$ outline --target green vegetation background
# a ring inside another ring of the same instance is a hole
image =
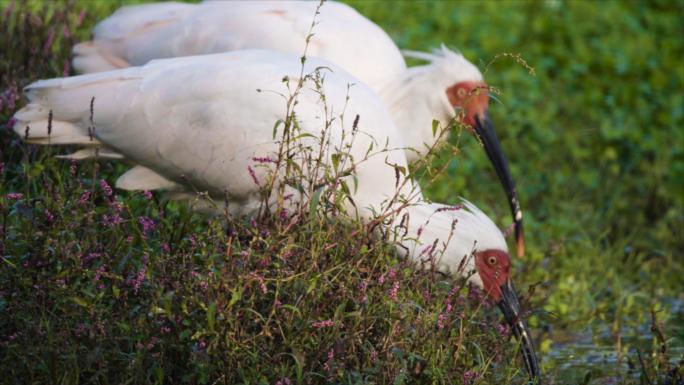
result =
[[[402,49],[426,50],[442,43],[457,49],[485,70],[488,83],[502,91],[489,108],[516,180],[525,215],[528,255],[517,262],[516,279],[523,291],[534,284],[532,303],[537,308],[531,322],[536,330],[544,329],[539,338],[543,357],[554,349],[554,330],[607,330],[611,338],[593,341],[598,344],[613,344],[620,353],[630,354],[630,346],[620,345],[620,333],[638,333],[654,309],[669,327],[670,345],[683,346],[684,334],[673,325],[682,324],[681,304],[684,294],[684,73],[684,4],[676,1],[626,2],[555,1],[533,2],[408,2],[350,1],[355,8],[384,28]],[[427,196],[437,201],[453,202],[461,195],[484,207],[503,227],[509,221],[503,193],[485,156],[474,139],[464,135],[457,158],[445,150],[435,162],[448,165],[446,173],[430,184],[423,183]],[[22,153],[9,130],[2,128],[2,160],[5,170],[0,177],[0,195],[17,192],[39,196],[46,191],[39,181],[41,173],[50,175],[48,180],[59,181],[68,173],[68,166],[49,159],[44,149]],[[12,84],[23,86],[36,78],[58,76],[67,53],[54,51],[31,71],[16,71],[29,48],[20,48],[19,36],[0,36],[2,92]],[[11,281],[30,298],[30,284],[8,264],[2,265],[4,283],[0,311],[2,333],[9,333],[14,321],[7,289]],[[74,3],[70,9],[88,11],[76,35],[85,40],[92,25],[126,2],[87,1]],[[5,199],[2,207],[6,234],[13,225],[17,234],[32,224],[21,218],[21,210]],[[7,260],[37,251],[19,235],[15,244],[5,243]],[[157,211],[145,208],[146,201],[123,194],[130,200],[131,218],[142,213],[153,216]],[[181,208],[168,209],[200,230],[207,225]],[[121,169],[106,163],[99,172],[111,183]],[[571,379],[582,378],[584,373],[562,373],[547,359],[546,370]],[[14,111],[4,104],[0,110],[0,125],[7,121]],[[534,70],[533,74],[506,53],[520,54]],[[3,355],[3,371],[12,372],[7,367],[15,355]],[[33,9],[62,4],[30,2]],[[56,322],[54,316],[41,315],[38,322]],[[0,9],[5,9],[10,2],[1,0]],[[407,273],[405,284],[410,285],[411,275]],[[14,354],[26,353],[15,346]],[[34,359],[46,360],[43,352]],[[160,247],[151,242],[144,247]],[[55,47],[66,47],[59,40]]]

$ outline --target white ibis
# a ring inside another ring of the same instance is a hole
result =
[[[524,237],[520,204],[508,164],[488,114],[488,100],[487,87],[479,70],[461,55],[443,47],[433,54],[410,53],[430,63],[408,69],[399,49],[381,28],[344,3],[329,2],[323,5],[308,48],[308,54],[326,59],[340,66],[370,86],[385,102],[408,150],[407,157],[411,162],[423,156],[440,138],[431,128],[435,118],[446,128],[462,108],[466,111],[462,120],[479,138],[505,190],[514,220],[518,255],[524,255]],[[144,64],[153,59],[216,53],[244,49],[270,49],[296,54],[303,52],[318,3],[295,1],[220,1],[196,4],[170,3],[147,4],[123,7],[97,25],[94,30],[94,40],[74,46],[74,67],[81,72],[94,72]]]
[[[286,101],[282,96],[291,94],[293,86],[301,77],[302,65],[298,56],[263,50],[246,50],[212,55],[156,60],[143,66],[73,77],[37,81],[24,89],[30,103],[15,114],[14,131],[30,143],[93,145],[103,146],[108,157],[125,157],[136,166],[118,179],[117,186],[129,189],[199,189],[220,200],[227,194],[230,210],[236,214],[252,214],[261,201],[260,188],[254,181],[273,175],[273,170],[253,166],[257,159],[277,158],[284,125],[274,125],[286,112]],[[427,248],[435,247],[435,267],[444,273],[459,274],[475,271],[468,279],[483,290],[503,311],[505,318],[521,341],[526,370],[534,378],[540,377],[540,369],[529,333],[510,278],[510,259],[502,232],[484,213],[468,202],[460,210],[425,201],[417,185],[409,179],[397,184],[397,169],[407,166],[403,143],[384,104],[372,90],[338,67],[321,59],[309,58],[303,74],[324,66],[322,88],[317,89],[309,78],[301,89],[295,111],[301,144],[314,148],[323,147],[323,163],[329,167],[335,163],[334,155],[344,151],[350,161],[350,174],[343,178],[353,188],[344,210],[367,221],[376,218],[376,213],[396,211],[379,224],[386,230],[404,234],[397,243],[398,252],[420,265]],[[330,122],[327,141],[317,141],[326,122]],[[305,157],[294,157],[301,169],[306,170]],[[87,157],[87,149],[76,153],[75,158]],[[298,190],[291,188],[296,200]]]

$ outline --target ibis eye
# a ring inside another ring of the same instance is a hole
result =
[[[458,88],[457,91],[457,96],[462,99],[463,98],[465,98],[467,94],[467,91],[463,88]]]
[[[497,261],[497,258],[493,256],[489,256],[491,257],[488,257],[487,261],[490,266],[492,266],[496,265]]]

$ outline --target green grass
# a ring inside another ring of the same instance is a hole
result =
[[[482,308],[478,294],[449,279],[414,270],[392,255],[390,245],[362,235],[362,224],[318,220],[290,225],[290,218],[255,223],[232,217],[227,231],[224,218],[207,218],[191,213],[189,206],[120,191],[109,197],[100,181],[112,183],[124,168],[111,162],[72,165],[51,157],[62,149],[25,146],[8,130],[0,126],[0,236],[0,374],[14,383],[275,383],[288,378],[294,383],[464,383],[476,372],[475,384],[521,382],[513,341],[501,342],[498,312]],[[534,308],[531,319],[551,383],[614,381],[618,383],[662,383],[680,358],[684,340],[682,307],[684,282],[684,71],[683,6],[677,2],[398,2],[392,3],[360,1],[351,4],[388,31],[402,48],[425,50],[445,41],[485,69],[487,82],[503,92],[489,108],[516,179],[525,214],[528,256],[516,262],[515,280]],[[62,75],[71,44],[87,38],[94,23],[117,8],[117,2],[31,3],[2,16],[0,43],[0,125],[7,121],[22,102],[9,103],[10,95],[32,80]],[[446,147],[432,163],[446,166],[446,172],[423,186],[431,199],[453,203],[460,194],[486,208],[503,227],[510,220],[496,176],[474,139],[464,134],[457,152]],[[593,330],[592,343],[617,352],[623,365],[634,364],[633,374],[607,363],[565,368],[551,356],[565,335]],[[663,323],[664,342],[649,330],[652,312]],[[534,75],[504,53],[519,53],[534,69]],[[15,24],[31,8],[27,29]],[[648,342],[634,342],[629,336],[645,334]],[[82,25],[76,26],[81,9],[86,9]],[[154,229],[142,228],[147,219],[154,220]],[[56,31],[54,42],[46,46],[52,28]],[[69,25],[70,37],[64,37],[63,26]],[[398,285],[397,298],[389,294]],[[658,354],[665,344],[671,350]]]

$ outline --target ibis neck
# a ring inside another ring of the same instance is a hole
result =
[[[402,214],[398,215],[391,225],[397,237],[397,249],[400,254],[408,258],[420,268],[430,269],[434,268],[438,271],[453,275],[466,275],[475,268],[472,256],[476,247],[487,244],[489,240],[482,237],[490,236],[485,233],[492,228],[483,229],[477,216],[462,206],[450,206],[422,201],[406,208]],[[503,238],[497,228],[493,226],[493,231],[498,232],[500,241],[494,233],[495,243],[502,242]],[[475,275],[470,279],[479,280],[479,276]]]
[[[431,65],[425,65],[410,68],[383,87],[379,94],[389,109],[392,117],[407,147],[413,149],[406,152],[408,160],[412,162],[422,157],[440,141],[439,133],[433,134],[433,120],[439,121],[441,128],[446,128],[451,120],[455,115],[454,110],[449,103],[445,87],[442,93],[434,91],[441,88]],[[446,135],[442,135],[441,140],[446,139]]]

